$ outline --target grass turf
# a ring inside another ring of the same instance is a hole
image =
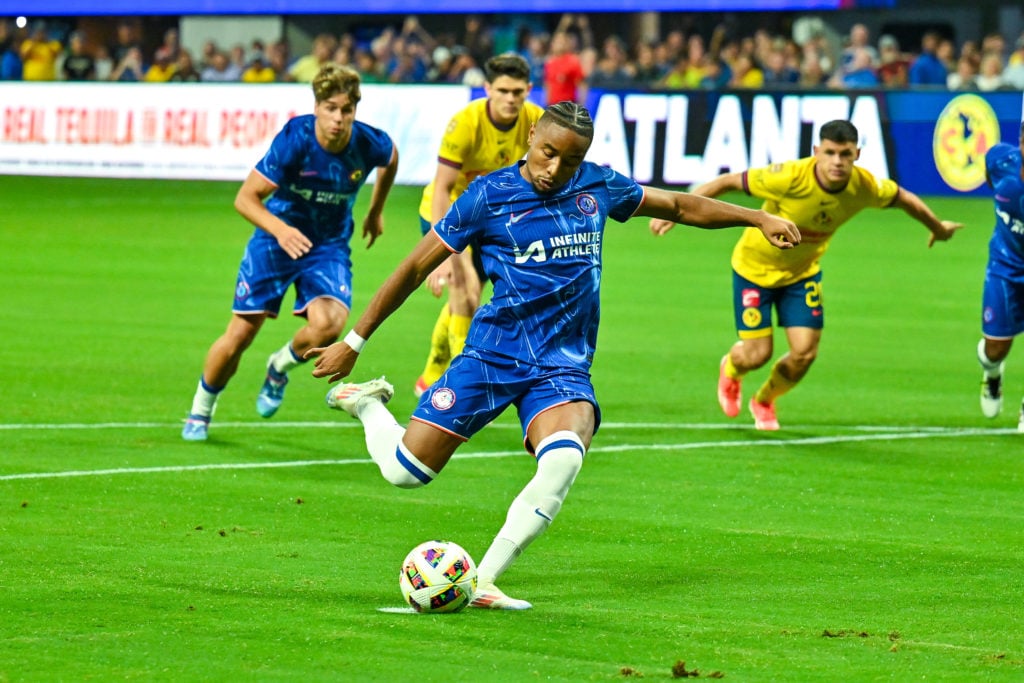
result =
[[[524,614],[474,611],[439,617],[385,613],[377,608],[398,607],[397,566],[410,547],[430,537],[450,537],[480,557],[534,466],[520,451],[516,418],[508,413],[464,447],[439,479],[424,490],[400,491],[385,484],[365,456],[359,424],[322,406],[326,385],[296,371],[282,410],[270,421],[257,418],[253,405],[267,358],[297,327],[289,315],[267,323],[221,400],[208,444],[184,443],[179,433],[206,350],[228,321],[235,271],[250,229],[231,207],[235,184],[5,177],[5,220],[0,235],[0,288],[9,298],[0,322],[4,459],[0,469],[0,680],[404,680],[444,676],[477,681],[670,679],[688,672],[737,680],[1018,680],[1024,675],[1022,470],[1015,404],[1024,387],[1011,355],[1003,417],[989,422],[978,411],[978,310],[992,207],[983,200],[930,199],[940,216],[968,223],[952,242],[926,250],[927,232],[899,211],[866,212],[841,229],[824,261],[827,325],[819,360],[803,383],[779,402],[780,433],[754,433],[746,413],[733,422],[722,417],[713,396],[718,360],[733,340],[728,256],[737,233],[682,230],[654,239],[642,220],[610,225],[606,236],[603,319],[594,377],[605,421],[559,519],[504,577],[502,587],[536,606]],[[411,390],[439,304],[421,290],[375,335],[356,369],[357,380],[386,373],[398,389],[392,408],[402,421],[415,405]],[[355,246],[355,314],[418,237],[415,188],[396,188],[387,213],[387,233],[371,251]],[[746,381],[747,396],[766,375],[764,369]]]

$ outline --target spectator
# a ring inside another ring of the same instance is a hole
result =
[[[280,40],[270,44],[267,49],[267,64],[274,70],[276,77],[275,81],[282,82],[287,81],[287,75],[289,59],[289,52],[287,43]],[[364,78],[363,82],[367,82]]]
[[[240,76],[240,80],[245,83],[271,83],[277,81],[277,75],[274,69],[269,66],[264,60],[262,56],[255,56],[248,64]]]
[[[863,23],[857,23],[852,26],[847,40],[848,44],[840,54],[840,68],[845,74],[857,68],[855,64],[858,50],[864,50],[869,56],[869,65],[873,70],[880,64],[880,56],[878,52],[870,43],[870,31]]]
[[[799,83],[800,73],[787,65],[785,51],[773,47],[767,56],[763,71],[764,77],[764,86],[771,88],[793,88]]]
[[[908,84],[909,60],[902,54],[897,40],[894,36],[886,34],[880,37],[879,44],[880,63],[878,71],[878,75],[882,85],[891,88],[905,88]]]
[[[95,58],[87,52],[83,33],[74,30],[68,37],[68,52],[62,64],[62,76],[65,81],[89,81],[96,80]]]
[[[18,32],[11,21],[5,18],[0,18],[0,81],[21,81],[23,76],[23,65],[17,48],[20,43],[18,39]]]
[[[733,88],[742,89],[752,89],[761,88],[764,83],[764,75],[761,69],[757,67],[751,54],[741,53],[737,57],[733,66],[733,75],[729,85]]]
[[[731,70],[725,65],[723,61],[710,55],[705,55],[705,62],[702,70],[704,74],[699,85],[700,88],[706,90],[718,90],[727,87],[731,77]]]
[[[487,28],[479,15],[471,14],[465,18],[465,32],[461,43],[467,50],[476,64],[484,64],[494,53],[494,37],[492,32]]]
[[[1016,41],[1015,50],[1009,57],[1007,66],[1003,73],[1003,79],[1006,86],[1019,90],[1024,90],[1024,32]]]
[[[691,87],[687,81],[687,74],[689,66],[689,61],[686,54],[680,54],[673,66],[656,84],[659,88],[675,90],[687,89]]]
[[[363,83],[382,83],[387,81],[383,71],[372,51],[365,49],[357,48],[355,52],[355,67]],[[447,51],[447,48],[438,47],[435,50],[443,49]],[[450,51],[447,59],[451,60]]]
[[[178,52],[178,56],[175,65],[175,69],[170,79],[171,82],[201,82],[201,75],[195,67],[191,52],[186,48],[181,48]]]
[[[170,59],[171,51],[157,51],[155,61],[144,71],[143,81],[151,83],[165,83],[170,81],[176,69],[176,63]]]
[[[241,78],[241,74],[249,65],[249,60],[247,57],[245,46],[240,43],[236,43],[229,49],[229,60],[233,68],[237,69],[239,76],[239,81]]]
[[[974,61],[968,56],[962,56],[958,61],[956,71],[948,75],[946,85],[949,90],[954,91],[972,91],[978,89],[977,79],[978,73],[977,67]]]
[[[141,47],[138,37],[136,27],[136,22],[129,19],[122,19],[117,24],[115,42],[107,49],[115,69],[119,65],[124,61],[130,49],[134,47]]]
[[[944,66],[948,74],[956,69],[956,47],[952,40],[947,39],[943,39],[939,41],[936,53],[938,59]],[[976,64],[980,64],[980,59],[977,59]]]
[[[455,46],[452,51],[454,57],[454,61],[449,76],[450,82],[457,83],[474,87],[482,87],[486,79],[483,70],[479,67],[471,54],[462,46]]]
[[[1024,65],[1024,32],[1022,32],[1015,42],[1015,50],[1010,55],[1008,59],[1008,66],[1015,66]]]
[[[111,80],[111,76],[115,66],[108,49],[106,45],[100,44],[95,47],[94,56],[95,80],[100,81],[106,81]]]
[[[217,43],[213,40],[206,40],[203,45],[201,53],[201,57],[199,63],[199,69],[201,71],[213,65],[214,60],[214,56],[219,50]]]
[[[530,66],[532,83],[543,83],[544,77],[544,67],[547,51],[547,40],[546,36],[534,33],[524,28],[520,38],[521,42],[519,54],[524,57]]]
[[[544,74],[544,86],[547,104],[552,104],[563,101],[582,103],[585,99],[585,76],[573,38],[564,28],[554,33],[551,40],[550,55],[545,65]]]
[[[978,90],[984,92],[989,92],[999,90],[1004,87],[1003,72],[1004,65],[1001,53],[993,51],[984,53],[976,81]]]
[[[200,72],[202,82],[239,82],[241,77],[241,70],[231,62],[228,56],[225,52],[218,50],[213,54],[211,64]]]
[[[310,53],[298,59],[288,70],[286,80],[293,82],[311,83],[313,79],[323,66],[331,60],[337,45],[337,40],[333,35],[326,33],[321,33],[314,38],[311,48]]]
[[[443,45],[439,45],[432,51],[431,65],[428,69],[427,76],[428,81],[434,83],[446,83],[450,82],[451,72],[454,62],[454,57],[450,49]]]
[[[922,36],[921,52],[911,65],[908,74],[908,81],[911,87],[921,87],[946,86],[948,70],[936,54],[939,46],[940,35],[933,31],[928,31]]]
[[[37,22],[33,27],[29,37],[21,43],[19,50],[23,68],[23,81],[55,81],[57,76],[56,66],[57,60],[63,51],[63,47],[59,41],[51,39],[48,35],[45,23]]]
[[[598,58],[589,78],[589,87],[611,90],[626,90],[635,87],[634,72],[628,62],[624,44],[618,36],[611,35],[603,41],[602,55]]]
[[[1002,34],[998,32],[994,32],[985,35],[982,40],[980,51],[982,55],[995,53],[999,58],[1001,63],[1006,59],[1006,41]]]
[[[651,85],[659,81],[664,75],[663,69],[659,66],[655,60],[655,51],[653,46],[647,41],[639,41],[634,48],[635,55],[634,64],[634,77],[637,83]]]
[[[154,54],[154,62],[158,62],[162,58],[166,58],[168,64],[176,63],[181,49],[178,29],[173,27],[165,31],[161,45],[157,48]]]
[[[143,60],[142,49],[137,46],[129,48],[124,54],[124,56],[111,73],[110,80],[118,82],[143,82],[145,74],[145,69],[143,65]]]
[[[874,88],[880,86],[880,81],[872,65],[871,53],[863,47],[859,47],[853,51],[851,60],[845,72],[837,71],[839,84],[842,88],[851,89]]]
[[[822,66],[823,60],[819,54],[817,48],[813,44],[809,43],[804,46],[804,55],[801,66],[799,85],[804,88],[813,89],[822,87],[828,82],[828,76]]]
[[[688,63],[685,78],[688,88],[694,89],[699,88],[704,76],[704,68],[706,52],[703,38],[698,34],[693,34],[687,39],[686,46],[686,52],[688,59]]]

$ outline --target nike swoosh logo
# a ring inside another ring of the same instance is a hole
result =
[[[531,209],[526,211],[519,214],[512,213],[510,219],[510,223],[514,224],[518,223],[521,219],[533,212],[533,209]]]
[[[545,519],[550,522],[553,519],[547,515],[538,507],[534,509],[535,514]]]

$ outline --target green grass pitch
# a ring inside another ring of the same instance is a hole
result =
[[[221,400],[208,444],[184,443],[179,434],[207,348],[227,324],[236,269],[250,229],[231,207],[237,184],[4,177],[0,226],[0,387],[0,681],[110,680],[539,681],[670,680],[687,672],[735,681],[1022,680],[1024,674],[1024,436],[1016,433],[1018,399],[1024,394],[1024,360],[1009,357],[1004,415],[987,421],[978,408],[980,297],[993,210],[986,200],[928,199],[940,216],[968,224],[952,241],[927,249],[927,231],[899,211],[866,211],[840,230],[824,260],[827,325],[818,362],[802,384],[779,401],[780,433],[756,433],[747,414],[733,421],[721,416],[714,393],[719,358],[733,341],[729,255],[738,232],[681,229],[654,239],[642,220],[609,225],[606,235],[602,326],[594,377],[605,421],[557,522],[505,576],[501,586],[536,606],[523,614],[471,610],[438,617],[383,612],[400,605],[397,566],[410,547],[433,537],[451,538],[480,557],[534,465],[522,452],[515,416],[508,413],[462,448],[441,477],[424,490],[402,491],[386,485],[366,456],[358,423],[323,406],[326,383],[297,370],[279,415],[263,421],[253,407],[267,358],[299,325],[289,314],[267,323]],[[355,371],[356,380],[386,374],[399,390],[391,407],[405,421],[438,303],[421,290],[373,337]],[[386,233],[372,250],[355,247],[355,314],[419,236],[416,188],[396,188],[388,208]],[[765,377],[764,369],[747,379],[747,396]]]

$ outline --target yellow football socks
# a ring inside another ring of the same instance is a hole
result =
[[[431,338],[431,346],[427,361],[421,376],[427,387],[437,381],[447,368],[453,355],[450,350],[449,341],[449,327],[451,318],[449,305],[446,303],[442,308],[434,327]]]
[[[736,380],[741,379],[744,373],[743,373],[736,368],[732,361],[731,354],[726,354],[723,370],[726,377]]]
[[[452,359],[458,355],[463,349],[469,330],[472,318],[471,316],[459,315],[452,314],[450,318],[448,329],[448,345]]]
[[[769,404],[774,403],[775,399],[792,389],[799,382],[791,380],[784,376],[780,368],[783,359],[779,359],[772,367],[769,377],[765,382],[758,390],[754,397],[756,401],[765,404]]]

